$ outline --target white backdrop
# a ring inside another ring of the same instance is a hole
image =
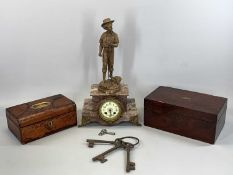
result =
[[[101,60],[98,56],[98,41],[103,30],[100,26],[104,18],[109,17],[115,20],[113,27],[114,31],[119,34],[120,44],[115,53],[115,75],[123,76],[123,81],[129,85],[130,97],[135,97],[141,114],[143,114],[143,98],[150,92],[161,85],[168,86],[211,94],[228,98],[227,131],[231,133],[232,121],[228,118],[232,117],[233,105],[233,83],[232,79],[233,71],[233,0],[227,0],[136,0],[101,0],[97,1],[91,0],[1,0],[0,5],[0,103],[2,110],[6,107],[48,96],[61,93],[75,101],[79,110],[82,108],[83,99],[89,97],[90,85],[101,81]],[[0,118],[5,118],[4,111]],[[1,126],[6,127],[5,122]]]
[[[131,96],[136,96],[140,106],[143,102],[143,97],[160,85],[165,85],[222,96],[229,98],[233,96],[233,83],[232,79],[233,71],[233,0],[197,0],[193,1],[181,0],[166,1],[162,0],[133,1],[94,1],[86,0],[81,1],[51,0],[29,1],[6,0],[0,2],[0,78],[1,82],[0,91],[0,106],[7,106],[59,93],[66,95],[78,102],[81,109],[83,98],[89,96],[90,84],[101,81],[101,60],[98,56],[98,40],[103,31],[100,26],[104,18],[109,17],[115,20],[114,29],[119,35],[121,45],[116,49],[115,64],[115,74],[123,76],[123,80],[129,84]],[[228,104],[232,104],[231,99]]]

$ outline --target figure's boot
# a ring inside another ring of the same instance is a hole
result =
[[[112,79],[112,76],[113,72],[111,70],[110,72],[110,79]]]
[[[103,81],[107,80],[106,79],[106,72],[103,72]]]

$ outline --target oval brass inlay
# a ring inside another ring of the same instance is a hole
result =
[[[39,102],[41,103],[37,103],[31,106],[32,109],[39,109],[44,108],[50,105],[52,103],[50,102]]]

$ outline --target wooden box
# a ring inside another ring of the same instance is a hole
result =
[[[28,143],[29,142],[43,137],[59,131],[69,127],[77,125],[76,107],[75,103],[63,95],[57,95],[30,102],[11,107],[7,108],[6,112],[8,127],[16,137],[20,140],[22,144]]]
[[[205,142],[209,143],[214,144],[221,131],[224,126],[227,106],[227,99],[225,98],[189,91],[167,87],[161,86],[147,96],[144,100],[144,125],[155,128],[170,132]]]

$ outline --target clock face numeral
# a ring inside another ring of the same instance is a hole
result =
[[[107,100],[101,104],[99,110],[100,116],[103,120],[107,121],[111,121],[112,122],[116,120],[120,117],[121,113],[121,107],[118,101],[114,100]]]

